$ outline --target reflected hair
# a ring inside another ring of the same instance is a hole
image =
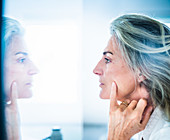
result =
[[[129,67],[134,73],[136,76],[139,75],[139,71],[146,79],[142,83],[146,88],[151,98],[154,105],[159,107],[162,110],[168,121],[170,121],[170,28],[164,24],[156,20],[144,15],[136,14],[128,14],[121,16],[116,19],[112,22],[110,27],[111,33],[116,39],[118,43],[121,53]]]
[[[23,36],[24,34],[24,30],[20,23],[16,20],[8,17],[2,17],[2,36],[3,42],[5,47],[9,46],[10,42],[11,44],[12,38],[16,35],[18,35]]]

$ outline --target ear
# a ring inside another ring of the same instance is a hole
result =
[[[140,72],[137,77],[139,77],[137,79],[140,84],[142,82],[147,78]]]
[[[137,75],[137,82],[140,83],[144,81],[145,79],[146,81],[146,78],[142,73],[140,69],[141,68],[138,69],[136,75],[137,73],[136,77]]]

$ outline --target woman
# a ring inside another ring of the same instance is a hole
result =
[[[32,91],[31,91],[33,75],[37,73],[37,69],[32,62],[29,57],[29,53],[23,37],[24,33],[24,31],[22,27],[19,22],[13,19],[5,17],[3,17],[2,25],[3,33],[2,37],[4,44],[3,46],[4,48],[4,89],[6,96],[6,117],[7,136],[9,140],[16,140],[20,139],[19,128],[19,118],[17,104],[16,98],[28,98],[32,96]]]
[[[111,37],[103,53],[103,57],[98,63],[93,72],[100,77],[100,86],[101,88],[100,97],[104,99],[110,99],[110,112],[109,125],[108,140],[126,140],[133,139],[142,140],[140,139],[149,140],[170,140],[170,66],[170,29],[162,23],[146,16],[134,14],[127,15],[124,15],[114,20],[111,24]],[[118,100],[122,102],[119,106],[117,102]]]

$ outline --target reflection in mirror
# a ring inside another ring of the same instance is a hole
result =
[[[33,76],[34,78],[31,89],[32,89],[32,98],[26,99],[17,99],[21,123],[21,131],[22,139],[26,140],[41,139],[48,137],[52,134],[52,129],[55,125],[60,126],[62,135],[64,140],[80,140],[83,138],[84,140],[95,139],[106,139],[109,107],[108,109],[109,100],[102,101],[98,96],[99,90],[97,81],[98,79],[93,75],[92,70],[97,62],[110,35],[108,26],[112,18],[115,18],[121,14],[129,12],[134,13],[142,12],[153,17],[165,18],[169,23],[169,1],[157,1],[151,0],[148,4],[148,0],[138,1],[133,0],[131,1],[102,1],[80,0],[49,0],[5,0],[5,16],[17,19],[25,27],[25,34],[24,38],[27,45],[29,56],[39,70],[39,73]]]
[[[82,105],[80,91],[81,84],[80,83],[80,71],[81,67],[80,63],[81,55],[81,16],[82,4],[81,0],[77,0],[70,2],[67,0],[61,2],[52,0],[51,3],[44,0],[39,3],[32,0],[29,1],[25,0],[21,1],[17,0],[12,1],[6,1],[5,6],[5,16],[10,17],[19,21],[25,29],[24,38],[17,35],[11,39],[11,50],[5,50],[10,53],[6,53],[6,66],[4,67],[5,71],[5,88],[8,94],[7,99],[9,106],[14,103],[11,101],[11,94],[14,94],[13,99],[18,98],[20,99],[13,102],[18,104],[18,108],[20,116],[20,124],[14,125],[22,128],[17,129],[22,132],[15,137],[21,136],[23,140],[42,139],[51,135],[53,126],[59,126],[64,139],[82,139]],[[13,112],[16,120],[18,119],[18,112]],[[15,92],[18,92],[17,97],[15,96]],[[30,98],[26,100],[23,98]]]
[[[34,75],[38,72],[37,69],[29,57],[29,55],[24,38],[24,30],[18,21],[11,18],[5,17],[2,18],[3,28],[3,35],[2,37],[4,41],[4,89],[6,97],[6,106],[5,108],[6,118],[7,136],[9,140],[16,139],[20,139],[20,123],[18,110],[17,99],[20,98],[28,98],[32,96],[32,89],[31,91],[32,81],[33,75]]]

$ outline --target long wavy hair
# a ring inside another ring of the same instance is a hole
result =
[[[110,28],[111,34],[115,36],[119,45],[119,48],[126,62],[130,68],[136,76],[139,72],[147,79],[142,82],[145,86],[149,93],[151,98],[154,105],[160,107],[169,122],[170,120],[170,28],[164,24],[156,20],[149,17],[143,15],[133,14],[128,14],[119,17],[112,22]]]

